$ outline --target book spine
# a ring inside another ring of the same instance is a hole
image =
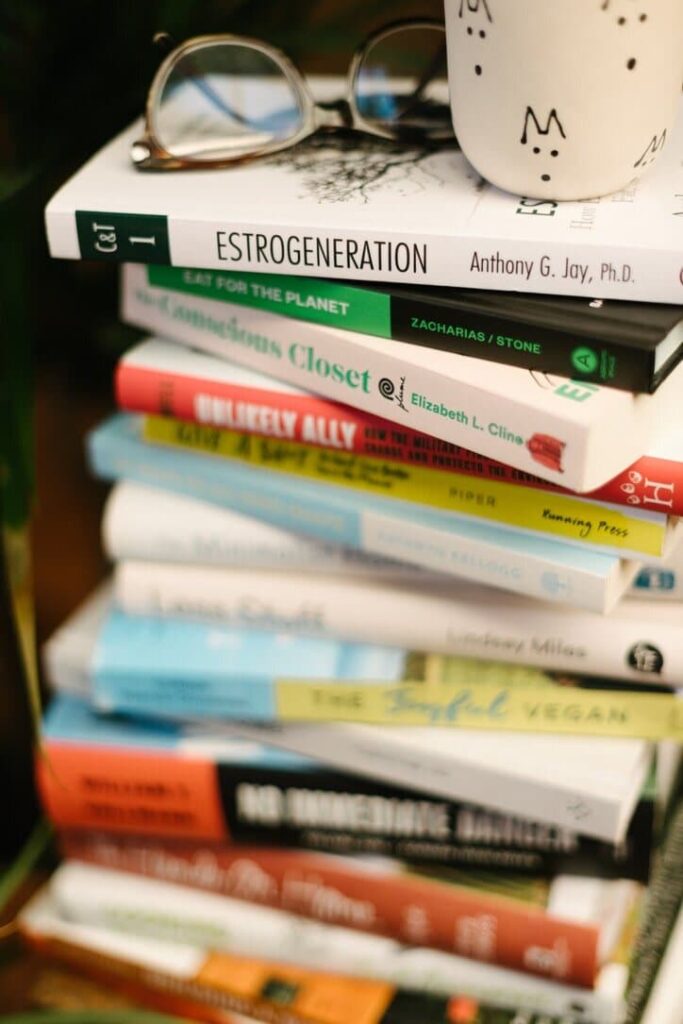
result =
[[[159,445],[148,445],[137,437],[116,435],[116,420],[91,434],[89,446],[91,466],[95,474],[106,479],[126,479],[211,501],[300,534],[441,572],[522,593],[602,611],[612,606],[634,577],[637,565],[597,551],[588,552],[559,541],[543,540],[487,524],[471,523],[427,508],[419,525],[414,522],[413,507],[408,503],[363,498],[364,509],[356,497],[333,485],[314,485],[232,460],[220,460]]]
[[[76,970],[78,974],[116,991],[126,1000],[138,1006],[188,1020],[202,1021],[206,1024],[249,1024],[258,1018],[245,999],[238,1001],[229,995],[218,992],[211,998],[211,987],[190,976],[162,967],[156,969],[135,963],[123,957],[120,950],[108,954],[110,934],[101,930],[90,929],[88,935],[64,936],[63,928],[47,925],[47,932],[41,928],[42,921],[36,927],[22,922],[20,929],[22,937],[30,949],[49,962],[56,962]],[[279,1024],[280,1018],[273,1014],[264,1019],[272,1024]],[[248,1017],[233,1011],[237,1005]],[[88,945],[88,938],[96,940],[94,946]],[[310,1019],[302,1024],[310,1024]],[[294,1024],[302,1023],[294,1019]]]
[[[635,557],[645,554],[658,558],[663,556],[671,541],[667,515],[594,503],[582,498],[544,492],[509,483],[498,483],[492,480],[475,483],[463,474],[447,474],[417,466],[398,466],[370,457],[362,457],[285,439],[267,439],[236,431],[187,423],[183,419],[149,416],[144,420],[143,437],[148,441],[239,460],[251,465],[324,484],[332,483],[348,489],[444,510],[453,514],[500,524],[508,528],[557,538]]]
[[[299,770],[292,768],[186,757],[182,758],[182,782],[177,758],[170,752],[96,747],[84,740],[63,743],[45,739],[46,760],[36,762],[42,800],[56,826],[69,838],[69,853],[94,851],[93,856],[114,868],[119,836],[134,848],[163,839],[168,864],[175,850],[195,851],[186,872],[179,865],[176,880],[198,885],[203,875],[199,861],[206,864],[215,852],[233,843],[287,847],[339,854],[369,854],[424,864],[547,876],[570,873],[648,881],[654,822],[654,803],[646,798],[639,802],[623,842],[617,845],[582,835],[568,829],[502,813],[470,803],[447,800],[306,763]]]
[[[496,375],[505,377],[493,386],[470,365],[479,361],[451,354],[439,361],[416,359],[414,347],[398,341],[387,347],[368,335],[322,327],[268,313],[146,286],[143,268],[128,265],[124,276],[123,317],[128,322],[249,367],[400,424],[474,450],[574,490],[585,491],[601,485],[643,454],[643,433],[638,433],[632,401],[622,392],[545,376],[532,389],[523,371],[510,367],[496,367]],[[663,391],[657,396],[658,404],[666,400]]]
[[[114,572],[117,604],[131,615],[197,616],[223,620],[237,627],[295,623],[302,629],[302,608],[315,608],[315,635],[328,635],[359,643],[385,644],[459,658],[487,659],[492,671],[485,677],[486,662],[481,662],[481,678],[495,679],[496,662],[582,676],[597,676],[639,685],[683,686],[683,648],[678,620],[648,615],[645,626],[630,603],[606,618],[528,603],[514,607],[506,597],[497,602],[493,591],[463,586],[456,588],[369,582],[291,572],[286,574],[250,569],[242,570],[131,561],[120,563]]]
[[[545,909],[515,898],[401,874],[396,868],[369,870],[318,857],[306,865],[306,855],[249,851],[242,856],[224,858],[217,870],[230,876],[241,895],[234,898],[126,872],[71,862],[59,868],[50,883],[57,908],[69,919],[94,927],[137,933],[146,938],[184,940],[233,955],[258,955],[326,971],[333,965],[342,973],[391,981],[401,950],[394,943],[408,943],[523,971],[564,983],[593,987],[597,976],[599,927],[595,922],[578,922],[554,916]],[[291,895],[308,889],[309,899]],[[338,912],[331,906],[336,896]]]
[[[321,742],[320,730],[229,725],[227,734],[279,746],[320,762],[302,782],[300,772],[271,766],[252,766],[221,761],[219,754],[197,757],[186,751],[180,759],[167,751],[107,746],[45,738],[45,757],[37,758],[37,777],[44,809],[59,828],[88,828],[179,839],[248,842],[271,841],[270,821],[285,828],[286,841],[300,845],[337,827],[331,823],[340,814],[345,838],[333,845],[332,852],[353,851],[353,842],[360,836],[359,852],[375,852],[364,838],[376,829],[384,837],[395,837],[397,854],[414,860],[450,858],[449,848],[458,845],[454,805],[480,803],[504,812],[508,822],[522,818],[610,844],[621,843],[628,831],[611,802],[595,794],[578,799],[575,792],[531,780],[502,786],[499,773],[468,766],[463,772],[436,750],[420,755],[420,773],[415,773],[415,761],[385,734],[372,746],[353,734],[339,737],[336,730],[326,730],[326,742]]]
[[[446,576],[341,546],[305,540],[285,531],[204,502],[123,481],[112,488],[102,518],[102,545],[110,561],[143,561],[243,569],[280,570],[360,578],[377,582],[406,582],[413,586],[428,584],[438,588],[444,584]],[[680,601],[683,597],[683,561],[676,552],[663,563],[643,566],[631,586],[630,595],[641,598]]]
[[[394,684],[330,683],[326,681],[289,679],[275,681],[276,718],[283,722],[303,723],[346,722],[359,724],[457,728],[553,734],[683,741],[683,724],[680,711],[681,699],[673,694],[629,693],[567,687],[559,684],[549,689],[520,685],[466,683],[442,685],[409,680]],[[139,703],[135,699],[121,702],[120,710],[135,713]],[[144,713],[151,713],[150,706],[143,706]]]
[[[332,573],[356,578],[421,582],[444,583],[444,577],[418,568],[334,544],[310,541],[256,520],[210,504],[157,489],[143,487],[125,481],[113,487],[105,505],[102,521],[103,548],[111,562],[127,560],[219,565],[241,568],[304,571],[314,573]]]
[[[627,503],[633,506],[651,509],[677,516],[683,515],[683,442],[681,448],[681,460],[664,459],[654,456],[644,456],[603,486],[596,492],[591,492],[590,497],[610,502]]]
[[[506,482],[568,494],[572,492],[544,480],[448,442],[397,425],[379,417],[306,393],[294,394],[278,390],[275,380],[269,388],[249,388],[239,383],[228,383],[128,364],[124,359],[118,365],[116,373],[116,392],[120,408],[133,412],[169,415],[179,419],[211,426],[248,428],[247,416],[251,422],[250,432],[264,436],[275,436],[287,429],[292,440],[333,447],[344,451],[502,483]],[[683,462],[645,455],[605,485],[582,496],[592,500],[658,511],[673,516],[683,516]],[[250,415],[252,411],[268,410],[259,416]]]
[[[466,660],[429,657],[422,668],[419,654],[373,648],[336,644],[333,650],[312,636],[291,638],[305,668],[298,679],[293,659],[283,663],[277,678],[272,649],[247,669],[232,671],[220,665],[216,652],[223,658],[225,649],[239,649],[242,660],[253,645],[264,643],[264,633],[236,629],[230,617],[234,610],[225,601],[227,625],[220,631],[210,620],[220,614],[221,601],[212,595],[197,599],[197,621],[136,614],[111,617],[98,638],[96,666],[91,686],[93,702],[98,707],[119,713],[153,715],[168,718],[220,719],[265,722],[337,722],[445,728],[659,739],[683,739],[683,704],[674,694],[560,685],[529,670],[494,665],[481,667]],[[271,627],[299,634],[301,618],[312,619],[309,604],[289,619],[273,617]],[[140,653],[145,640],[170,654],[161,658]],[[250,616],[249,603],[238,597],[234,617]],[[187,666],[180,677],[174,672],[170,657]],[[193,611],[191,597],[183,607]],[[346,666],[341,674],[336,665]]]
[[[366,333],[528,369],[570,377],[579,372],[581,379],[638,392],[653,391],[653,353],[581,333],[580,345],[572,326],[537,325],[516,314],[513,304],[504,317],[485,309],[475,310],[452,295],[447,298],[436,288],[423,298],[414,294],[377,290],[368,285],[362,288],[334,281],[210,270],[197,270],[150,264],[147,269],[148,284],[198,296],[227,301],[325,325]]]
[[[452,990],[445,997],[429,993],[429,964],[423,969],[424,983],[417,992],[408,990],[405,997],[392,985],[356,977],[334,975],[285,964],[222,953],[200,953],[188,946],[163,946],[164,959],[160,963],[159,944],[150,942],[142,958],[121,948],[120,938],[103,929],[69,929],[53,916],[32,921],[25,913],[19,925],[23,938],[40,956],[67,964],[102,983],[119,987],[123,994],[141,1004],[185,1018],[217,1024],[246,1024],[257,1019],[265,1024],[346,1024],[350,1021],[362,1021],[366,1024],[413,1024],[417,1020],[459,1020],[483,1024],[563,1024],[578,1011],[594,1024],[619,1024],[620,999],[598,998],[589,990],[552,984],[553,991],[500,1005],[483,993],[481,1004],[471,993],[473,986],[463,986],[468,995],[460,996]],[[538,1001],[548,1007],[537,1014],[535,1005]],[[141,940],[135,939],[136,951],[141,948]]]
[[[559,874],[649,882],[651,848],[654,837],[654,801],[643,797],[637,806],[622,844],[604,843],[563,829],[518,818],[475,805],[448,803],[367,782],[365,787],[349,776],[319,771],[324,788],[319,788],[302,773],[269,772],[246,766],[245,778],[238,778],[239,767],[221,777],[230,835],[220,843],[173,836],[147,836],[143,827],[133,832],[104,831],[90,820],[72,821],[63,829],[59,820],[62,856],[119,870],[129,870],[239,898],[257,899],[256,892],[247,897],[226,865],[248,856],[275,855],[274,849],[286,848],[290,857],[298,850],[341,856],[368,854],[409,861],[413,866],[458,868],[467,872],[498,870],[510,877],[551,878]],[[420,814],[431,821],[423,824],[413,817]],[[309,913],[324,909],[316,900]],[[298,912],[294,906],[282,902],[282,908]]]
[[[603,298],[672,303],[680,301],[680,263],[676,250],[616,245],[587,246],[576,241],[533,241],[487,232],[486,240],[463,233],[455,236],[406,234],[396,230],[378,232],[346,229],[338,235],[308,225],[302,232],[260,224],[231,222],[229,232],[224,221],[177,219],[170,215],[149,215],[111,211],[75,210],[73,214],[47,208],[46,223],[51,254],[55,257],[94,259],[117,263],[123,259],[206,269],[234,269],[257,273],[273,263],[260,253],[277,252],[278,273],[369,281],[373,280],[503,290],[519,289],[520,278],[507,272],[508,265],[526,265],[525,288],[532,292],[595,297],[596,288]],[[554,204],[520,199],[517,213],[534,214]],[[116,241],[97,245],[103,227]],[[358,252],[376,255],[358,263]],[[577,276],[567,270],[582,267],[584,272]]]
[[[648,615],[647,627],[640,625],[631,605],[604,618],[530,602],[515,606],[512,601],[491,591],[464,586],[459,590],[362,582],[336,577],[312,577],[307,573],[283,573],[252,569],[227,569],[169,563],[132,561],[119,563],[114,574],[118,604],[130,614],[201,616],[240,627],[264,627],[273,623],[298,623],[303,630],[302,607],[315,608],[314,632],[358,643],[373,643],[427,650],[434,654],[483,659],[480,678],[496,679],[495,674],[483,675],[485,665],[532,666],[545,671],[618,680],[626,687],[643,683],[667,686],[683,686],[683,648],[676,616],[667,621]]]
[[[457,776],[465,773],[474,784],[474,770],[470,764],[462,774],[456,769],[452,753],[445,757],[442,751],[421,746],[417,755],[388,729],[365,731],[352,728],[318,728],[310,724],[267,726],[241,722],[227,726],[228,736],[273,744],[283,749],[309,756],[337,769],[366,774],[374,779],[419,790],[434,796],[462,799],[462,780]],[[549,822],[610,842],[621,842],[628,829],[623,808],[609,796],[596,792],[578,794],[575,787],[558,785],[549,787],[540,776],[537,780],[516,778],[510,785],[497,773],[478,768],[476,774],[477,800],[492,807],[504,807],[507,813]]]

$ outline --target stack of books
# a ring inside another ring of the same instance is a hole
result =
[[[39,776],[44,806],[60,832],[65,862],[21,917],[28,941],[160,1008],[214,1023],[248,1018],[292,1024],[533,1024],[663,1024],[674,1020],[683,892],[683,795],[678,742],[683,738],[683,409],[683,319],[677,206],[682,138],[672,141],[656,172],[625,192],[586,204],[520,201],[483,184],[452,149],[363,180],[364,147],[343,151],[358,173],[334,183],[334,141],[294,161],[286,156],[227,171],[142,174],[128,163],[137,124],[100,151],[47,206],[48,237],[53,256],[123,261],[121,317],[148,333],[115,367],[118,414],[91,432],[86,445],[93,474],[112,483],[102,535],[114,574],[47,643],[44,661],[54,696],[45,718]]]

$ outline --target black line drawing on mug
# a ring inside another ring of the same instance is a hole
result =
[[[554,107],[550,110],[545,123],[545,127],[542,126],[535,111],[531,106],[527,106],[524,119],[524,125],[520,143],[524,145],[528,144],[531,129],[537,137],[536,142],[531,151],[539,157],[543,151],[539,143],[541,137],[549,137],[549,142],[559,132],[562,138],[566,140],[566,134]],[[557,158],[560,152],[556,143],[549,151],[549,155],[553,158]],[[551,180],[551,175],[546,172],[540,175],[542,181],[547,182]]]
[[[476,14],[483,10],[490,24],[494,22],[493,21],[488,4],[488,0],[461,0],[459,12],[459,17],[462,18],[465,12]]]
[[[616,18],[616,24],[621,27],[625,27],[631,24],[644,23],[648,21],[648,13],[642,10],[642,4],[635,14],[633,7],[629,8],[621,8],[629,13],[619,14]],[[637,58],[631,57],[626,60],[626,66],[628,70],[633,70],[637,64]],[[603,0],[601,10],[608,11],[612,9],[613,0]],[[616,0],[618,4],[624,0]]]
[[[488,0],[460,0],[459,17],[463,18],[466,13],[477,15],[484,13],[489,23],[493,23],[493,19],[488,4]],[[481,27],[477,29],[475,25],[471,24],[467,24],[466,31],[467,35],[482,41],[487,38],[487,32],[485,28]],[[481,76],[483,69],[481,63],[475,63],[474,67],[474,71],[477,76]]]
[[[665,145],[667,133],[665,128],[660,135],[654,134],[651,139],[646,148],[634,164],[635,168],[647,166],[654,161]]]

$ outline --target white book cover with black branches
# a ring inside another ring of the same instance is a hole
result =
[[[617,193],[579,202],[557,202],[510,195],[483,181],[454,143],[426,149],[354,133],[318,132],[294,147],[267,158],[227,169],[144,172],[131,163],[130,148],[144,133],[140,119],[105,146],[59,190],[46,207],[46,223],[51,255],[63,258],[162,263],[184,266],[533,292],[670,303],[683,302],[683,125],[680,120],[668,134],[656,124],[633,156],[634,175],[656,154],[662,153],[644,176]],[[534,148],[555,149],[557,164],[575,141],[570,110],[520,108],[519,140],[535,161]],[[312,80],[311,89],[319,100],[342,96],[344,80],[330,77]]]

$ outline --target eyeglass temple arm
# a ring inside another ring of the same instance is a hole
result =
[[[446,50],[445,45],[443,45],[435,54],[431,62],[425,70],[414,91],[407,99],[406,104],[400,114],[401,117],[410,112],[419,101],[424,90],[433,80],[438,69],[443,63]]]
[[[317,120],[317,128],[351,128],[353,124],[353,116],[349,102],[344,97],[334,101],[316,102],[315,108],[318,115]]]

